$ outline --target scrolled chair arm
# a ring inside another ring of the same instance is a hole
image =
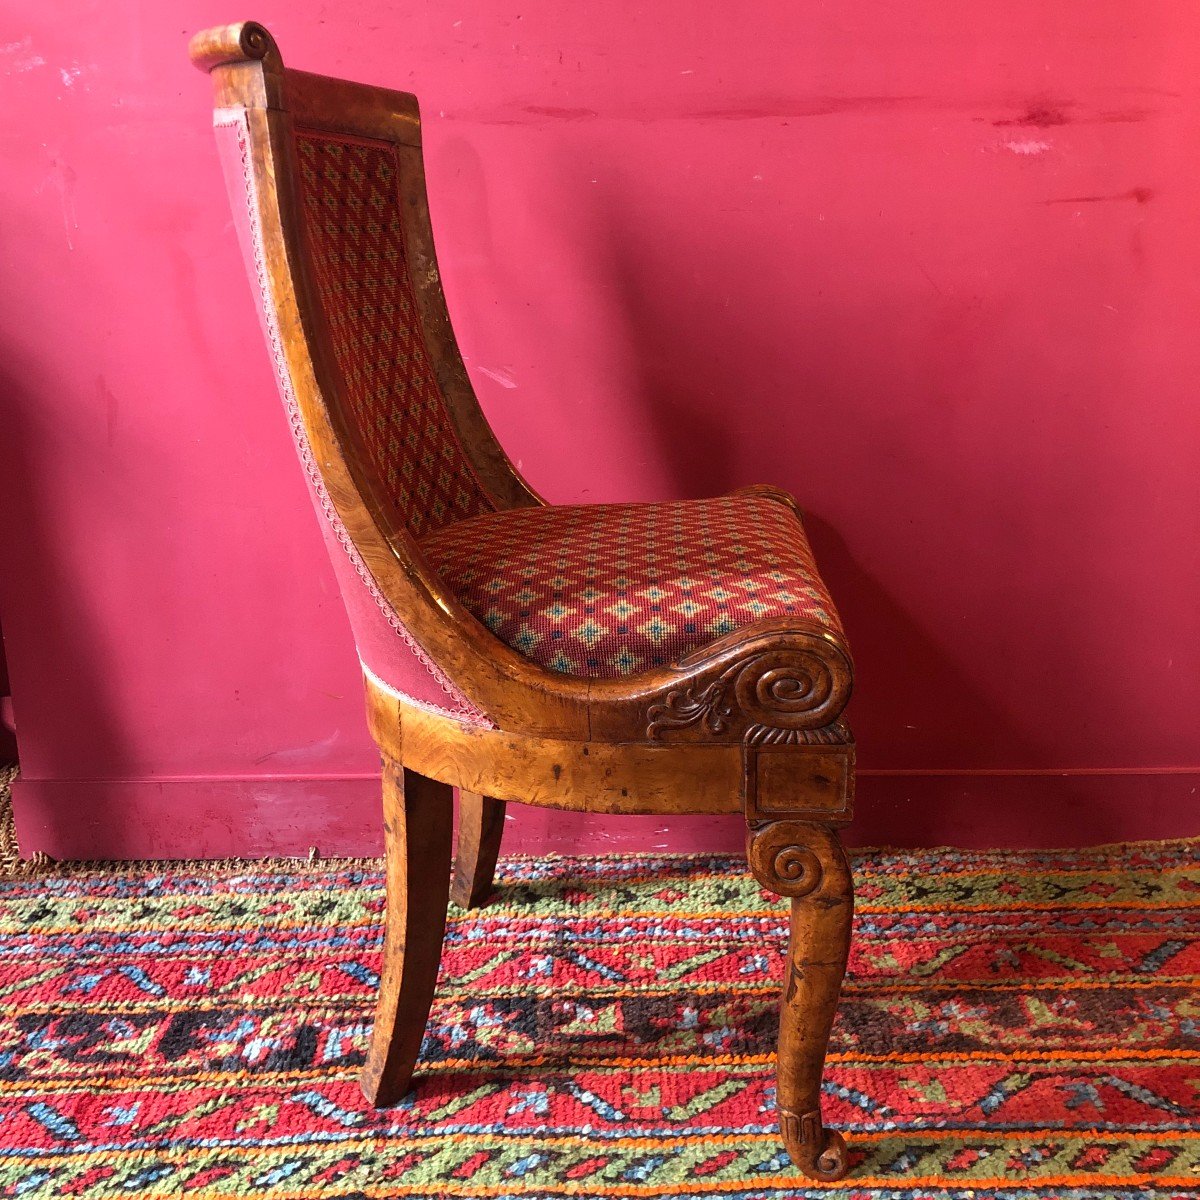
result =
[[[674,665],[617,678],[588,679],[560,674],[529,660],[496,641],[460,605],[444,594],[438,613],[450,637],[457,626],[461,645],[472,657],[457,678],[475,703],[502,727],[529,732],[559,733],[560,729],[539,728],[549,712],[562,721],[572,710],[578,717],[567,722],[591,738],[606,737],[654,743],[744,743],[755,745],[838,742],[850,739],[839,719],[851,696],[854,667],[844,640],[821,625],[782,618],[739,629]],[[551,708],[530,710],[526,699],[532,693],[551,703]]]
[[[672,668],[675,678],[648,707],[646,735],[650,740],[688,738],[759,743],[825,741],[817,732],[834,727],[851,697],[853,666],[845,642],[823,626],[780,619],[737,631]]]

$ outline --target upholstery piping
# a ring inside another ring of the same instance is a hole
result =
[[[214,111],[214,128],[236,131],[246,197],[255,271],[259,292],[260,310],[267,333],[277,381],[299,457],[317,498],[320,511],[348,557],[356,573],[391,627],[451,700],[453,707],[442,707],[411,697],[390,684],[382,685],[407,703],[477,725],[492,726],[491,722],[458,690],[413,637],[380,589],[340,518],[326,489],[305,431],[271,298],[263,235],[257,209],[257,190],[250,158],[250,135],[248,115],[244,108],[219,108]],[[362,669],[374,679],[379,680],[364,664]]]

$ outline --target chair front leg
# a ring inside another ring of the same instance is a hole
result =
[[[383,779],[387,903],[383,964],[374,1026],[366,1063],[360,1075],[360,1086],[368,1101],[377,1108],[395,1104],[407,1092],[421,1044],[433,997],[444,935],[448,900],[452,822],[452,788],[405,769],[399,764],[385,757]]]
[[[779,821],[750,827],[747,840],[748,859],[755,876],[764,887],[791,900],[789,951],[781,1007],[777,1068],[777,1102],[782,1136],[791,1159],[805,1176],[824,1182],[840,1179],[849,1167],[843,1136],[823,1126],[821,1111],[821,1083],[828,1042],[849,950],[853,909],[853,887],[849,864],[836,832],[828,827],[793,821]]]
[[[458,906],[468,910],[483,905],[492,893],[494,874],[504,829],[506,805],[504,801],[460,789],[459,798],[459,821],[451,897]]]

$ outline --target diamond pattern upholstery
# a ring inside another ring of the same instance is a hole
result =
[[[426,557],[465,606],[499,638],[538,664],[566,674],[600,678],[624,676],[672,663],[729,632],[772,617],[810,619],[840,633],[840,620],[817,569],[802,525],[790,507],[764,494],[739,493],[715,499],[654,504],[618,504],[519,509],[475,517],[441,529],[420,543]]]
[[[393,145],[305,132],[296,137],[302,210],[319,299],[330,331],[333,351],[343,383],[348,420],[357,433],[375,475],[400,510],[414,538],[493,508],[452,427],[420,327],[408,265],[399,197],[400,165]]]

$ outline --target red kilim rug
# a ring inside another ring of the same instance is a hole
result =
[[[1188,842],[1047,853],[874,853],[857,857],[857,932],[826,1079],[825,1114],[850,1135],[853,1174],[839,1186],[810,1190],[793,1173],[776,1137],[771,1059],[785,914],[731,858],[638,857],[511,861],[502,868],[498,900],[477,915],[452,911],[441,981],[414,1092],[393,1111],[367,1110],[355,1085],[379,970],[381,878],[374,866],[175,868],[166,873],[82,874],[0,883],[0,1197],[169,1197],[712,1197],[765,1200],[833,1194],[863,1200],[982,1197],[1144,1200],[1200,1195],[1200,848]]]

